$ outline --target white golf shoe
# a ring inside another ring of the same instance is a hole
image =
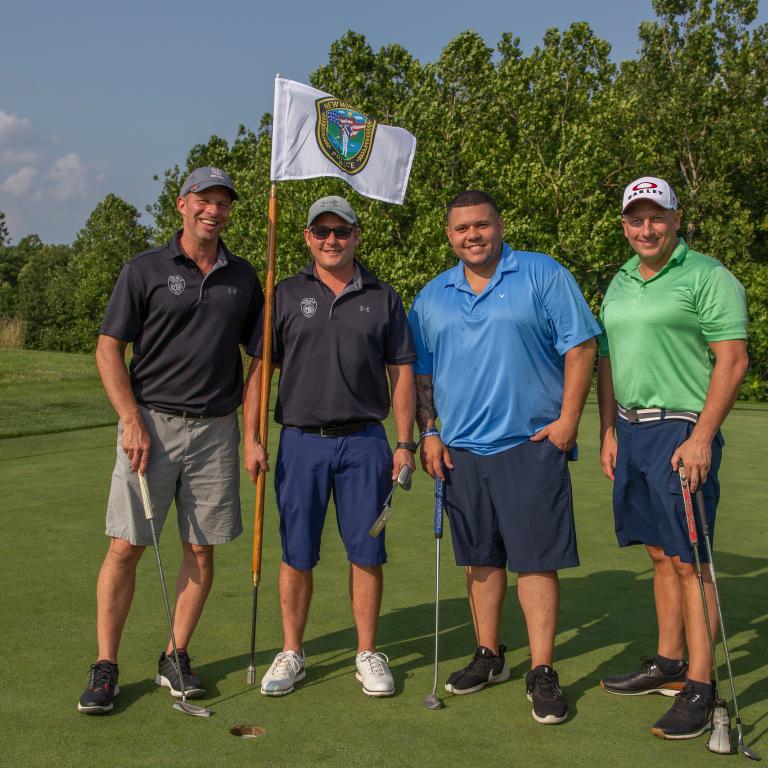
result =
[[[388,658],[385,654],[378,652],[364,651],[356,655],[356,679],[362,683],[364,693],[369,696],[376,697],[387,697],[394,695],[394,680],[388,666]]]
[[[294,690],[294,684],[305,678],[304,659],[303,649],[300,654],[290,650],[278,653],[269,669],[264,675],[261,682],[261,694],[269,696],[279,696],[288,694]]]

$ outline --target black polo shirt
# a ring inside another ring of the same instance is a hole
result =
[[[124,266],[110,298],[100,330],[101,334],[133,342],[133,355],[129,368],[132,388],[138,403],[163,410],[182,410],[213,416],[225,415],[235,410],[242,401],[243,373],[239,345],[252,345],[255,329],[259,327],[263,305],[262,292],[255,269],[246,261],[233,255],[220,240],[218,262],[206,276],[181,250],[178,232],[168,244],[139,254]]]
[[[402,301],[392,287],[380,281],[370,272],[356,262],[357,270],[353,280],[338,297],[316,276],[312,263],[295,276],[285,279],[276,287],[274,309],[273,362],[281,366],[275,420],[285,425],[312,427],[361,421],[381,421],[391,409],[386,365],[401,365],[416,360]],[[249,353],[261,355],[261,343],[249,348]]]

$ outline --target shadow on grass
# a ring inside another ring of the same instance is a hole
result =
[[[588,660],[596,650],[616,647],[617,651],[603,662],[585,661],[571,668],[579,671],[581,676],[567,681],[567,695],[572,717],[578,713],[578,703],[587,691],[597,688],[602,677],[638,669],[641,658],[655,654],[657,635],[650,573],[625,570],[607,570],[561,580],[561,607],[558,630],[559,637],[568,636],[555,647],[555,664],[581,657]],[[766,560],[718,552],[715,557],[717,567],[722,561],[720,589],[740,707],[745,707],[768,699],[768,682],[762,678],[739,690],[738,680],[765,665],[766,617],[752,618],[756,606],[763,605],[764,587],[761,580],[751,576],[765,568]],[[378,634],[378,648],[391,657],[397,695],[403,693],[415,671],[431,667],[434,659],[434,602],[429,602],[388,611],[381,616]],[[357,642],[353,625],[306,640],[307,676],[303,688],[353,673],[354,648]],[[440,691],[445,677],[471,657],[475,642],[466,598],[452,598],[440,600]],[[513,679],[522,679],[528,670],[526,631],[516,599],[513,576],[502,621],[502,640],[508,647],[508,654],[526,653],[526,659],[512,667]],[[232,674],[243,676],[250,660],[247,653],[202,665],[198,670],[209,683],[207,699],[219,695],[214,682]],[[259,679],[280,648],[270,648],[256,653]],[[721,645],[717,647],[723,694],[731,699]],[[734,642],[736,634],[749,637]],[[147,689],[139,686],[136,697]]]

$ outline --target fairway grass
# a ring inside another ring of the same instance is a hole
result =
[[[434,599],[434,551],[431,481],[420,471],[410,492],[398,492],[387,531],[388,563],[378,646],[390,657],[397,693],[391,700],[364,697],[354,677],[354,635],[347,596],[346,562],[331,513],[327,523],[306,639],[307,677],[289,697],[267,698],[246,686],[252,591],[250,571],[253,489],[248,481],[241,482],[246,533],[233,544],[217,548],[216,582],[189,653],[208,686],[204,704],[216,713],[208,720],[189,718],[173,709],[170,695],[153,684],[157,658],[165,641],[165,621],[156,566],[150,551],[140,562],[136,595],[120,649],[120,692],[114,713],[100,718],[80,715],[75,708],[95,654],[95,580],[105,550],[104,513],[115,448],[114,426],[0,439],[0,480],[3,490],[0,542],[3,590],[0,719],[2,723],[2,764],[21,768],[85,766],[290,766],[294,768],[325,766],[488,766],[724,766],[727,761],[706,751],[704,738],[674,743],[651,737],[649,727],[672,703],[667,697],[612,697],[597,687],[602,676],[631,670],[656,649],[649,563],[640,548],[618,549],[613,534],[609,485],[597,466],[597,416],[595,404],[587,404],[580,440],[581,460],[572,466],[581,567],[561,572],[562,603],[555,663],[570,706],[570,718],[561,726],[541,726],[532,720],[522,681],[528,668],[527,643],[511,575],[502,633],[512,671],[511,681],[462,698],[437,690],[446,705],[442,711],[427,711],[421,702],[432,686]],[[768,409],[746,406],[728,419],[715,552],[746,740],[768,759],[768,624],[766,531]],[[470,658],[475,645],[460,571],[454,564],[447,534],[442,559],[440,681]],[[267,497],[257,636],[259,679],[282,643],[275,580],[281,555],[271,477]],[[170,584],[179,560],[173,516],[160,543]],[[240,741],[228,733],[235,724],[255,724],[266,729],[261,738]],[[53,394],[68,375],[65,361],[48,360]],[[8,387],[6,350],[2,351],[0,384]],[[271,430],[273,464],[277,430]]]

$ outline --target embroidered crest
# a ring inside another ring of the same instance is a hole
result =
[[[169,290],[175,295],[178,296],[184,291],[185,287],[185,282],[184,278],[179,274],[169,276],[167,282]]]
[[[317,302],[315,298],[303,298],[301,301],[300,306],[302,314],[307,318],[312,318],[315,314],[317,310]]]
[[[377,125],[377,121],[364,114],[353,109],[346,103],[334,97],[326,97],[316,100],[317,117],[316,126],[316,139],[321,152],[335,165],[348,174],[353,175],[363,170],[370,157]]]

